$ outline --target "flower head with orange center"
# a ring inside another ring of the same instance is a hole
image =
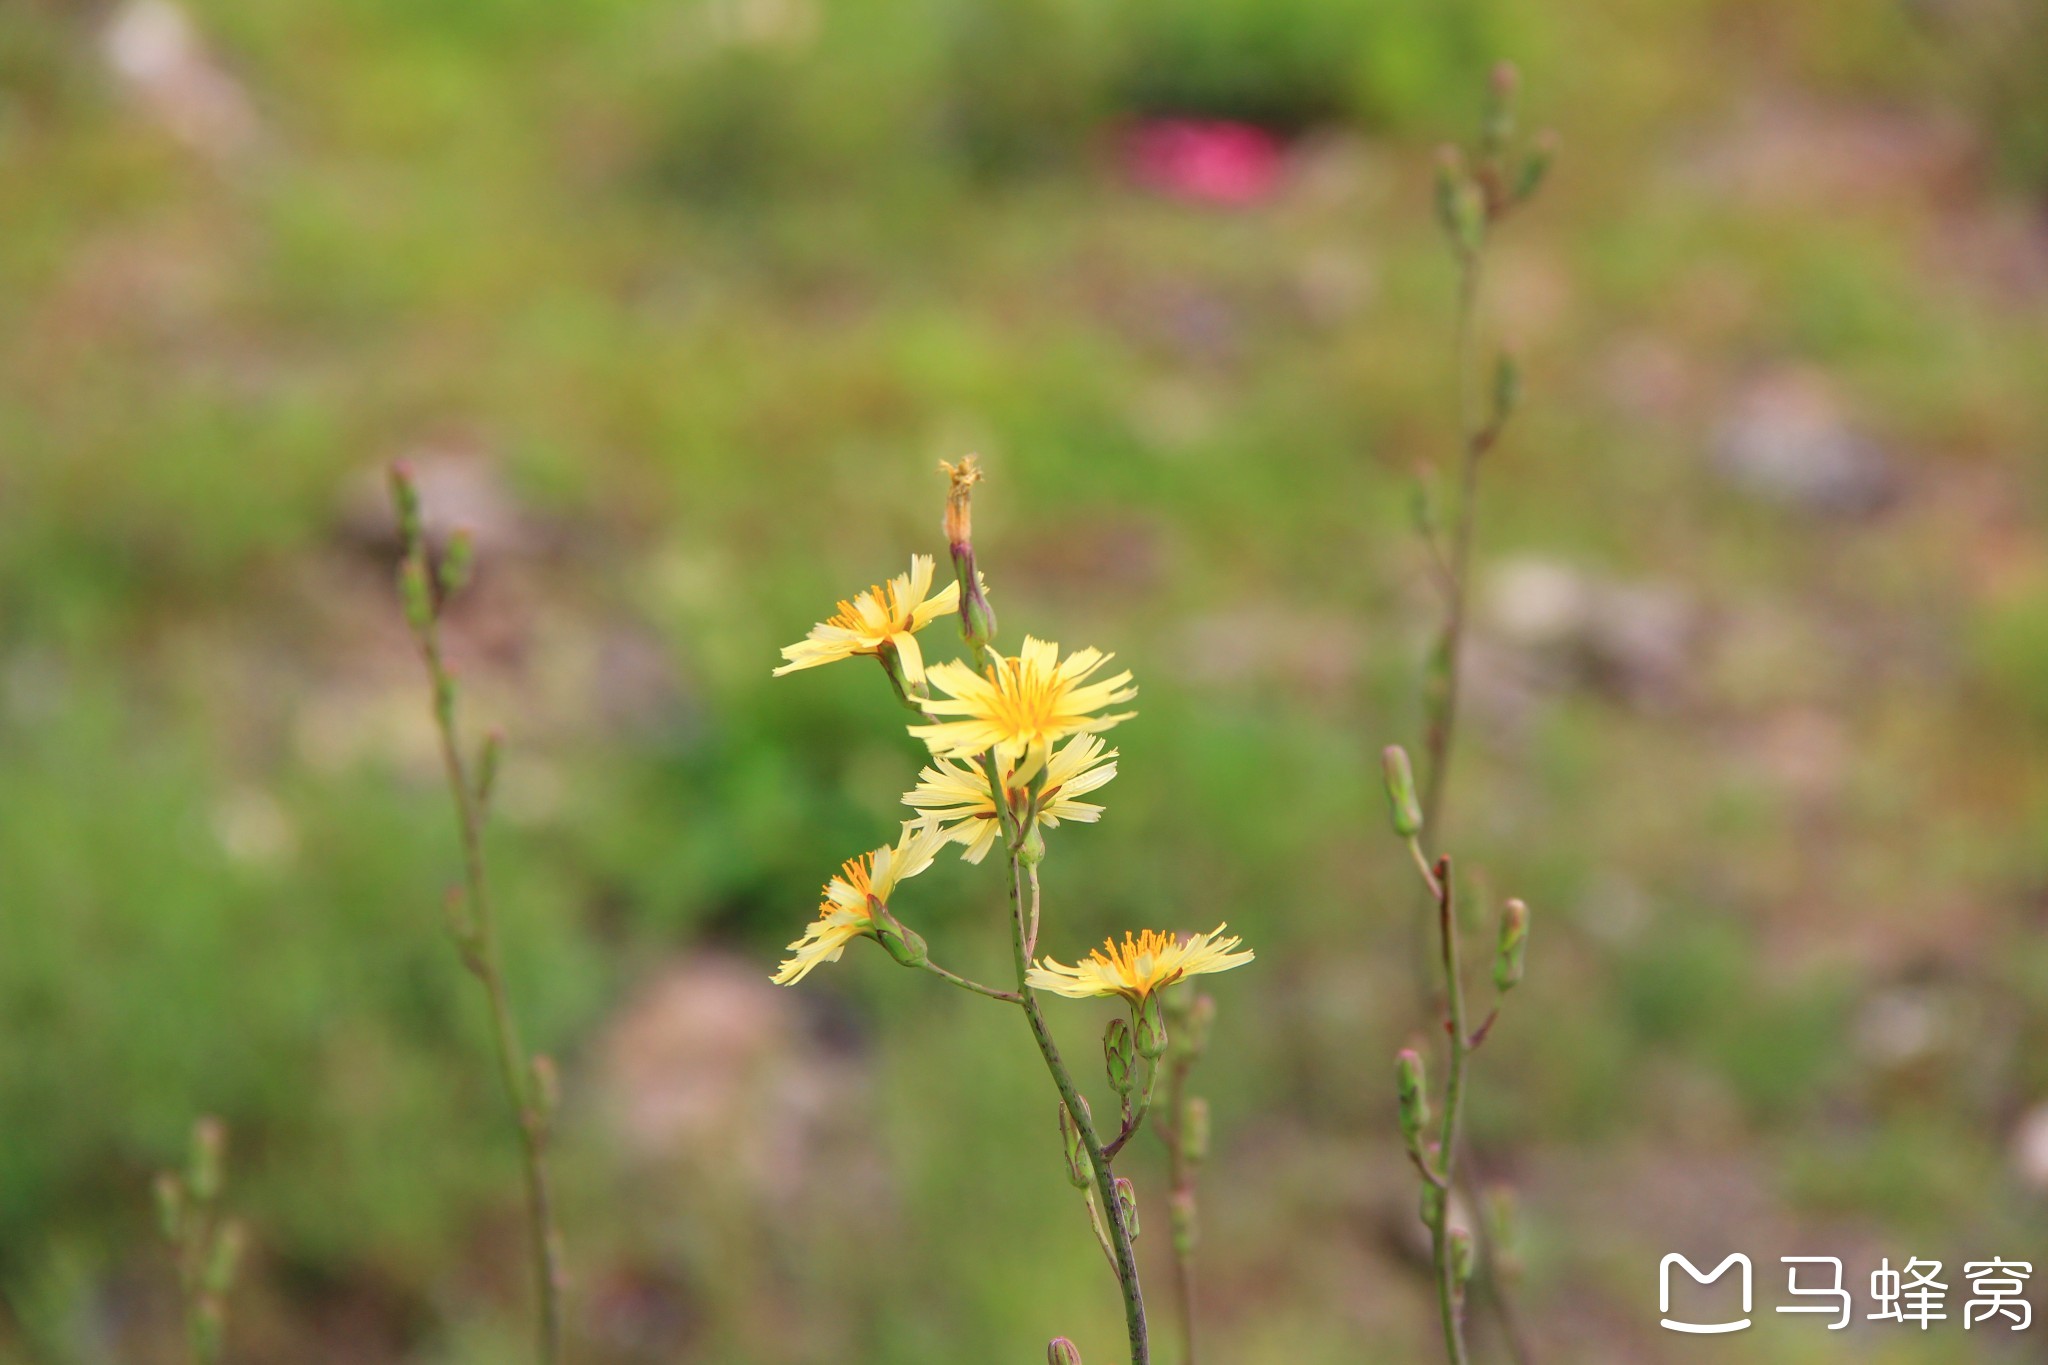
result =
[[[910,734],[925,739],[936,757],[970,758],[993,748],[1007,784],[1028,780],[1047,759],[1051,744],[1069,736],[1106,730],[1135,713],[1096,715],[1103,707],[1131,700],[1137,693],[1128,670],[1092,683],[1084,681],[1114,656],[1086,647],[1060,659],[1058,645],[1027,636],[1018,657],[998,656],[983,674],[956,660],[934,665],[927,676],[931,684],[948,695],[924,702],[926,712],[958,718],[910,728]]]
[[[993,846],[1001,824],[986,770],[973,763],[941,756],[920,772],[918,786],[903,797],[905,803],[949,830],[950,837],[964,845],[964,861],[978,864]],[[1074,737],[1049,757],[1038,793],[1037,824],[1054,829],[1064,820],[1089,823],[1099,820],[1103,807],[1076,799],[1103,786],[1115,777],[1117,750],[1104,751],[1103,741],[1093,734]]]
[[[893,890],[903,881],[925,870],[952,836],[931,821],[905,821],[898,842],[845,861],[839,874],[824,885],[817,917],[800,938],[788,945],[791,955],[772,978],[779,985],[795,984],[819,964],[838,960],[847,944],[860,937],[878,937]]]
[[[1030,969],[1026,981],[1030,987],[1074,998],[1119,995],[1137,1007],[1154,992],[1193,975],[1221,972],[1254,960],[1252,950],[1234,951],[1241,941],[1237,936],[1224,937],[1225,924],[1213,931],[1182,936],[1147,929],[1134,937],[1127,933],[1120,945],[1113,938],[1071,967],[1046,958]]]
[[[867,589],[850,601],[841,600],[833,617],[812,627],[805,639],[781,649],[786,662],[773,671],[773,677],[859,655],[880,655],[886,647],[894,646],[905,680],[914,687],[922,685],[925,671],[915,633],[936,619],[957,609],[960,585],[953,583],[935,593],[930,591],[936,563],[931,555],[912,555],[910,571]]]

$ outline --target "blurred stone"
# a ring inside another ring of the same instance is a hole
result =
[[[2038,1193],[2048,1193],[2048,1102],[2034,1106],[2023,1114],[2016,1125],[2010,1139],[2010,1152],[2015,1173],[2026,1186]]]
[[[628,1158],[641,1165],[708,1172],[756,1199],[794,1200],[809,1181],[824,1180],[821,1167],[837,1174],[864,1149],[860,1139],[867,1071],[856,1055],[826,1054],[807,1027],[800,997],[773,985],[761,965],[702,953],[679,961],[644,986],[614,1021],[597,1047],[602,1110]]]
[[[102,49],[109,67],[143,108],[177,138],[203,154],[221,160],[239,159],[256,149],[262,129],[242,88],[216,62],[185,10],[173,0],[129,0],[114,13],[102,32]]]
[[[1637,334],[1624,337],[1608,348],[1600,363],[1601,383],[1610,402],[1621,411],[1638,418],[1672,420],[1685,411],[1697,388],[1694,368],[1683,350],[1669,339],[1655,334]]]
[[[1903,1068],[1931,1055],[1942,1046],[1946,1032],[1944,1012],[1939,996],[1930,989],[1914,986],[1897,986],[1872,997],[1861,1010],[1855,1024],[1855,1039],[1866,1058],[1882,1068]]]
[[[1701,635],[1701,612],[1687,596],[1669,587],[1606,580],[1548,559],[1528,558],[1506,561],[1490,577],[1484,599],[1487,626],[1501,643],[1522,653],[1534,664],[1537,675],[1551,682],[1589,686],[1646,709],[1660,709],[1676,704],[1687,691]]]
[[[257,869],[272,869],[287,863],[297,849],[297,834],[288,813],[268,791],[246,786],[228,793],[215,804],[212,821],[214,832],[225,853],[234,861]]]
[[[1807,206],[1837,212],[1847,204],[1897,204],[1902,192],[1939,205],[1974,191],[1977,150],[1971,130],[1960,116],[1930,112],[1933,106],[1885,107],[1830,102],[1805,96],[1769,95],[1752,98],[1708,140],[1668,162],[1681,175],[1707,191],[1773,206]]]
[[[1355,680],[1365,641],[1355,618],[1337,613],[1311,613],[1276,602],[1205,614],[1188,620],[1181,648],[1187,678],[1198,684],[1211,686],[1250,683],[1283,688],[1306,688],[1317,693],[1333,693],[1349,687]]]
[[[1871,513],[1890,503],[1897,491],[1897,481],[1888,452],[1852,425],[1830,386],[1819,376],[1803,369],[1771,371],[1748,385],[1715,435],[1712,452],[1716,467],[1736,485],[1759,499],[1813,513],[1845,516]]]

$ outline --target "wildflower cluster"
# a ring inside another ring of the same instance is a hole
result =
[[[1020,1007],[1061,1097],[1060,1120],[1069,1168],[1123,1294],[1133,1365],[1149,1361],[1149,1346],[1132,1242],[1139,1232],[1135,1189],[1110,1164],[1144,1121],[1165,1072],[1168,1098],[1160,1131],[1173,1158],[1175,1243],[1185,1289],[1193,1240],[1193,1170],[1206,1143],[1206,1109],[1184,1092],[1187,1070],[1199,1056],[1215,1006],[1205,997],[1190,1001],[1169,990],[1190,977],[1232,969],[1254,958],[1222,924],[1205,933],[1146,930],[1108,941],[1072,965],[1037,956],[1040,926],[1038,868],[1046,853],[1045,831],[1100,819],[1104,807],[1088,800],[1116,777],[1118,754],[1101,736],[1135,713],[1121,708],[1138,694],[1129,671],[1109,671],[1113,656],[1089,647],[1062,654],[1060,645],[1026,635],[1014,656],[996,649],[996,619],[972,544],[971,495],[982,474],[973,456],[942,468],[949,480],[944,526],[956,581],[934,592],[934,558],[913,555],[908,571],[838,604],[837,612],[784,650],[779,675],[860,656],[876,658],[897,698],[917,716],[907,733],[925,744],[930,760],[902,800],[910,813],[894,842],[847,860],[824,885],[816,915],[772,978],[792,985],[860,939],[876,941],[900,966],[926,971],[964,989]],[[1003,990],[969,980],[934,963],[925,939],[898,917],[897,892],[954,844],[965,862],[979,864],[1000,845],[1007,864],[1015,987]],[[1118,1131],[1104,1141],[1042,1018],[1038,991],[1074,998],[1116,997],[1127,1006],[1104,1035],[1105,1069],[1121,1111]],[[926,663],[918,633],[949,613],[958,617],[968,658]],[[1062,1337],[1049,1348],[1054,1359],[1079,1359],[1078,1351]]]

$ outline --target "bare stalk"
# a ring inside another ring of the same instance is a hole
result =
[[[1023,858],[1024,828],[1008,801],[999,796],[995,803],[1003,821],[1009,870],[1013,958],[1017,979],[1017,992],[1034,1040],[1079,1136],[1091,1170],[1109,1234],[1111,1257],[1123,1301],[1132,1365],[1150,1365],[1147,1323],[1131,1234],[1118,1197],[1111,1160],[1096,1131],[1088,1111],[1051,1034],[1027,978],[1031,959],[1028,945],[1029,929],[1039,922],[1039,901],[1035,873],[1029,876]],[[986,756],[992,794],[1005,792],[993,752]]]
[[[1428,858],[1439,850],[1458,717],[1464,646],[1467,634],[1482,466],[1499,441],[1518,397],[1518,370],[1504,352],[1495,359],[1490,402],[1482,398],[1477,332],[1486,249],[1496,226],[1532,196],[1545,175],[1554,146],[1548,134],[1541,135],[1525,148],[1515,148],[1514,98],[1519,80],[1513,66],[1503,62],[1493,73],[1482,136],[1474,162],[1450,147],[1440,157],[1437,193],[1438,217],[1454,256],[1457,272],[1453,356],[1458,442],[1457,494],[1449,545],[1440,542],[1433,518],[1426,517],[1423,529],[1434,574],[1445,596],[1444,613],[1425,691],[1424,746],[1426,765],[1412,846],[1426,882],[1434,880]],[[1531,1357],[1506,1289],[1497,1275],[1498,1260],[1483,1224],[1473,1229],[1488,1297],[1515,1365],[1528,1365]],[[1433,886],[1453,1016],[1452,1095],[1462,1085],[1464,1061],[1472,1045],[1456,1016],[1462,1012],[1462,989],[1451,963],[1455,950],[1455,926],[1443,919],[1452,891],[1447,884]],[[1445,1113],[1451,1129],[1441,1157],[1446,1190],[1471,1164],[1458,1162],[1449,1138],[1455,1136],[1455,1112]],[[1435,1238],[1440,1283],[1449,1276],[1441,1235]],[[1462,1359],[1462,1339],[1452,1342],[1453,1360]],[[1447,1337],[1454,1325],[1445,1307]],[[1477,1201],[1467,1173],[1468,1198]]]
[[[400,464],[391,472],[403,546],[400,584],[407,617],[430,680],[441,759],[457,821],[464,875],[463,888],[449,897],[447,921],[464,964],[483,989],[500,1079],[513,1113],[522,1157],[530,1246],[537,1307],[537,1359],[544,1365],[557,1365],[563,1358],[565,1273],[547,1159],[554,1103],[552,1062],[524,1051],[503,970],[497,922],[490,893],[484,833],[499,744],[495,735],[487,737],[474,774],[463,752],[456,713],[457,683],[443,658],[439,616],[446,599],[465,584],[469,554],[466,538],[452,543],[436,579],[430,577],[417,495],[408,470]]]

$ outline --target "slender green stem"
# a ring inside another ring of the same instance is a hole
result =
[[[1430,835],[1432,849],[1440,846],[1440,823],[1458,711],[1462,647],[1467,624],[1472,552],[1476,531],[1480,465],[1495,436],[1491,426],[1480,427],[1477,418],[1475,350],[1482,256],[1476,248],[1458,251],[1459,271],[1454,355],[1460,452],[1459,497],[1448,564],[1445,568],[1449,598],[1439,646],[1441,676],[1426,722],[1425,742],[1428,761],[1423,794],[1423,829]]]
[[[1187,1159],[1186,1136],[1189,1127],[1187,1081],[1194,1062],[1191,1056],[1178,1054],[1170,1065],[1164,1102],[1165,1119],[1155,1118],[1153,1127],[1168,1151],[1170,1194],[1177,1215],[1189,1218],[1191,1227],[1195,1209],[1195,1164]],[[1176,1308],[1182,1337],[1184,1365],[1196,1365],[1194,1250],[1191,1237],[1184,1238],[1177,1224],[1173,1241],[1175,1273]]]
[[[1027,927],[1037,925],[1039,910],[1035,875],[1029,877],[1031,892],[1027,906],[1027,871],[1021,856],[1023,838],[1018,818],[1005,800],[995,802],[1003,820],[1009,869],[1013,955],[1021,1004],[1037,1046],[1086,1151],[1110,1234],[1112,1261],[1123,1299],[1132,1365],[1149,1365],[1150,1355],[1146,1318],[1131,1236],[1117,1199],[1113,1169],[1076,1085],[1064,1063],[1027,978],[1031,960]],[[993,751],[985,757],[993,793],[1003,790]]]
[[[954,973],[928,960],[923,965],[924,970],[960,988],[1008,1003],[1020,1004],[1023,998],[1015,992],[998,990]]]
[[[1441,1324],[1451,1365],[1465,1365],[1467,1358],[1460,1311],[1461,1293],[1450,1245],[1450,1194],[1455,1185],[1464,1075],[1471,1048],[1466,1029],[1459,942],[1454,905],[1454,886],[1448,859],[1439,859],[1431,878],[1438,908],[1438,922],[1447,992],[1450,1054],[1437,1161],[1442,1184],[1439,1195],[1430,1202],[1434,1214],[1431,1230],[1436,1267]]]
[[[502,967],[496,919],[490,897],[483,834],[484,813],[481,796],[460,749],[455,713],[454,682],[443,659],[434,622],[415,630],[434,690],[434,710],[442,761],[457,816],[462,851],[469,932],[460,947],[486,995],[496,1060],[506,1094],[514,1111],[521,1147],[538,1315],[538,1357],[543,1365],[556,1365],[563,1357],[563,1263],[546,1155],[549,1132],[549,1117],[535,1099],[531,1060],[521,1042]]]

